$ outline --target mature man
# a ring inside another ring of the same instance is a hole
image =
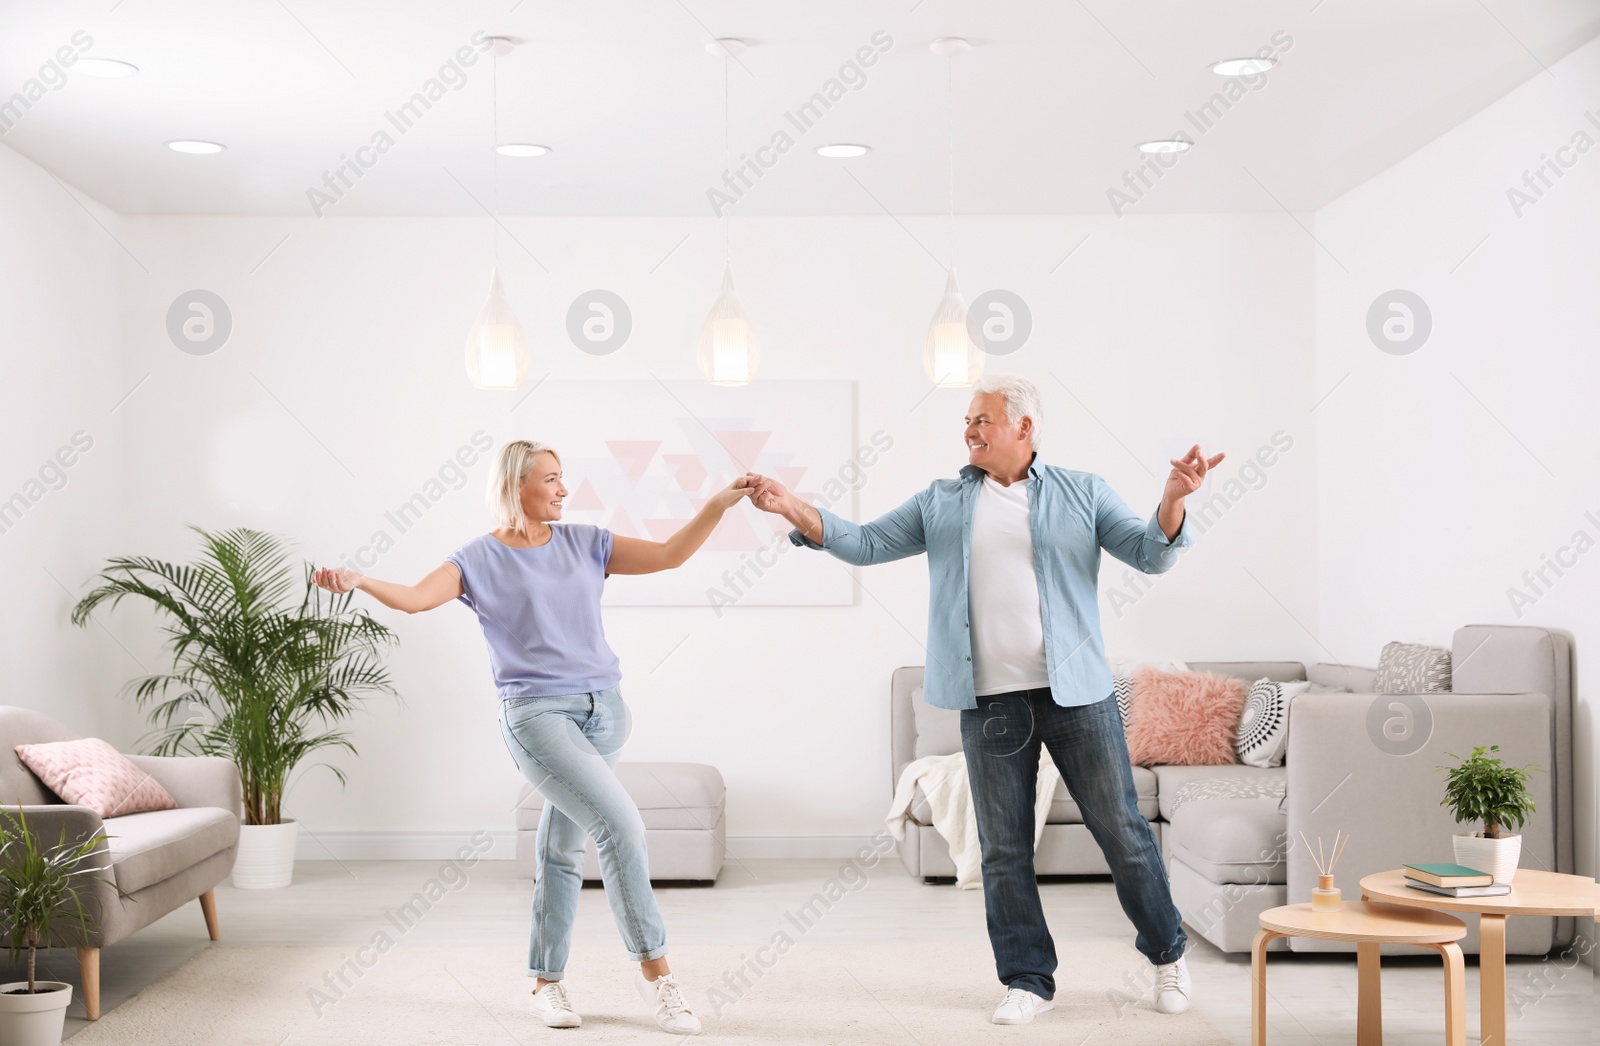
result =
[[[861,526],[802,502],[776,480],[752,476],[757,507],[783,515],[795,528],[791,540],[861,566],[928,553],[931,582],[924,698],[935,706],[961,710],[961,731],[980,840],[987,923],[999,977],[1008,990],[991,1019],[998,1024],[1024,1024],[1052,1006],[1057,955],[1043,913],[1033,866],[1034,799],[1041,745],[1049,752],[1109,864],[1120,903],[1137,930],[1136,946],[1156,967],[1154,1002],[1163,1013],[1187,1010],[1191,988],[1183,957],[1186,942],[1153,831],[1139,811],[1125,739],[1100,632],[1097,598],[1100,549],[1149,574],[1172,568],[1179,549],[1191,544],[1183,502],[1225,456],[1206,459],[1197,445],[1173,464],[1158,509],[1147,524],[1098,475],[1037,463],[1040,400],[1033,382],[1006,374],[979,383],[965,419],[968,462],[957,479],[942,479],[875,521]]]

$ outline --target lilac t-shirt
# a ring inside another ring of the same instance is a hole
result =
[[[501,698],[552,696],[600,691],[616,686],[620,680],[620,663],[605,639],[599,605],[614,538],[610,530],[586,524],[551,524],[552,536],[546,544],[530,548],[511,548],[488,533],[466,544],[446,558],[461,572],[463,595],[459,598],[477,614],[487,642],[493,676]]]

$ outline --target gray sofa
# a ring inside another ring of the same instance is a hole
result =
[[[1151,821],[1167,858],[1174,899],[1190,930],[1227,952],[1248,952],[1260,912],[1279,905],[1309,901],[1316,872],[1297,837],[1332,839],[1336,829],[1351,833],[1335,877],[1346,898],[1358,900],[1360,877],[1412,861],[1452,861],[1450,836],[1460,829],[1439,802],[1444,790],[1440,765],[1480,744],[1498,744],[1511,764],[1539,763],[1549,772],[1532,775],[1531,786],[1538,812],[1524,830],[1522,867],[1573,872],[1572,651],[1568,637],[1542,628],[1479,624],[1456,630],[1452,644],[1454,680],[1452,693],[1396,696],[1372,694],[1374,669],[1298,662],[1187,662],[1192,670],[1222,673],[1244,679],[1304,680],[1349,689],[1349,693],[1304,693],[1292,701],[1285,767],[1134,767],[1140,810]],[[958,714],[912,699],[923,671],[918,665],[894,671],[891,698],[891,788],[913,758],[960,751]],[[1065,788],[1058,791],[1036,854],[1036,871],[1042,875],[1105,875],[1109,870]],[[910,873],[932,882],[955,875],[954,864],[919,792],[911,809],[915,820],[899,852]],[[1538,956],[1573,940],[1572,919],[1521,918],[1508,920],[1507,951]],[[1402,714],[1414,716],[1419,730],[1410,754],[1394,754],[1380,746],[1384,722]],[[1296,951],[1354,950],[1337,942],[1295,938],[1272,943]],[[1477,952],[1476,918],[1467,915],[1470,933],[1461,943],[1465,951]]]
[[[92,858],[98,870],[83,898],[97,930],[84,947],[77,947],[86,1016],[90,1021],[99,1019],[99,949],[117,942],[185,904],[198,898],[211,940],[220,939],[213,888],[230,874],[238,845],[242,791],[237,769],[226,758],[127,756],[163,786],[175,800],[177,808],[102,819],[90,808],[63,804],[18,758],[14,746],[76,739],[81,736],[38,711],[0,705],[0,805],[13,814],[20,808],[33,832],[54,845],[64,828],[68,841],[103,837]],[[76,942],[56,941],[57,946],[76,946]],[[128,896],[119,897],[112,883]]]

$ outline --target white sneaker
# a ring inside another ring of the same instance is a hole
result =
[[[1017,988],[1010,988],[992,1016],[992,1023],[1003,1025],[1017,1025],[1030,1023],[1037,1014],[1053,1009],[1053,1000],[1045,999],[1025,989]]]
[[[1153,992],[1155,1008],[1160,1012],[1168,1014],[1181,1014],[1189,1008],[1192,991],[1191,979],[1184,959],[1180,958],[1176,962],[1157,966]]]
[[[531,1004],[533,1012],[548,1028],[579,1028],[583,1022],[581,1016],[573,1010],[563,982],[556,981],[548,983],[541,989],[533,994]]]
[[[635,985],[661,1028],[670,1033],[686,1035],[699,1034],[702,1029],[701,1023],[688,1007],[680,984],[673,975],[667,974],[653,981],[646,980],[640,971],[635,973]]]

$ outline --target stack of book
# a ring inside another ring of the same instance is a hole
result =
[[[1496,883],[1490,874],[1456,864],[1405,864],[1404,871],[1407,886],[1413,888],[1447,896],[1461,898],[1505,895],[1511,892],[1511,885],[1507,883]]]

